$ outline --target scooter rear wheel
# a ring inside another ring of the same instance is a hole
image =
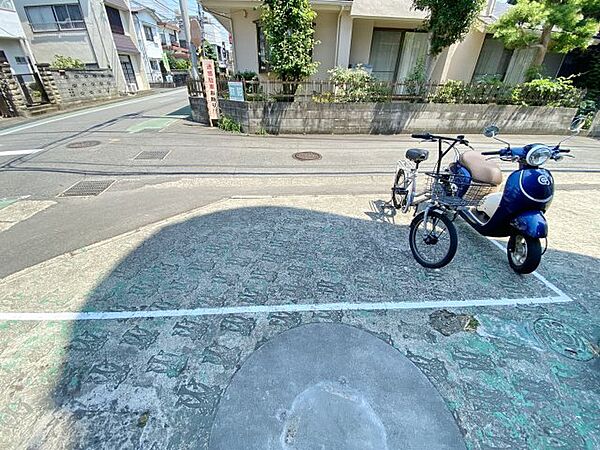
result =
[[[427,220],[425,223],[425,212],[423,211],[416,216],[411,223],[410,227],[409,240],[411,251],[416,261],[421,265],[427,268],[439,268],[443,267],[452,261],[456,253],[458,244],[458,239],[456,229],[453,223],[445,214],[435,211],[430,211],[427,215]]]
[[[528,274],[536,270],[541,261],[542,253],[542,249],[540,239],[522,235],[520,234],[514,234],[510,236],[507,248],[508,263],[514,271],[520,274]]]

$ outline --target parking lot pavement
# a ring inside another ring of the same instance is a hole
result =
[[[550,242],[538,276],[518,276],[510,271],[504,254],[492,243],[459,225],[459,254],[447,268],[430,272],[414,263],[408,247],[408,216],[383,214],[376,196],[300,196],[228,199],[58,257],[0,280],[0,448],[221,448],[220,430],[244,435],[236,421],[265,430],[274,449],[297,443],[313,449],[316,442],[306,430],[326,430],[327,420],[319,424],[306,422],[306,408],[341,398],[342,426],[361,424],[360,435],[370,443],[386,442],[387,448],[419,448],[420,431],[406,441],[399,440],[392,418],[410,415],[410,405],[395,407],[393,391],[387,397],[380,394],[406,377],[418,387],[425,414],[439,413],[445,426],[447,448],[599,448],[599,337],[600,249],[595,234],[598,209],[595,186],[584,184],[560,191],[548,215],[551,231]],[[389,363],[383,377],[364,383],[370,354],[379,355],[378,364]],[[249,405],[238,403],[262,392],[273,414],[253,414]],[[344,344],[350,341],[361,347],[353,355]],[[348,326],[366,335],[345,335]],[[314,324],[333,324],[315,330]],[[280,374],[294,374],[286,382]]]

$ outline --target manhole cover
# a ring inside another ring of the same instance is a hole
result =
[[[558,353],[568,358],[583,361],[588,361],[594,358],[595,354],[594,350],[590,342],[581,335],[577,330],[554,319],[548,318],[540,318],[534,322],[533,329],[540,341]]]
[[[322,157],[322,155],[318,153],[314,152],[299,152],[292,155],[294,159],[300,160],[301,161],[320,160]]]
[[[59,197],[79,197],[96,196],[100,194],[109,188],[116,180],[84,180],[77,183],[59,195]]]
[[[88,140],[86,141],[79,141],[70,143],[65,147],[69,148],[73,148],[75,149],[82,148],[87,148],[96,146],[101,144],[101,142],[96,140]]]
[[[161,160],[165,158],[169,153],[171,151],[143,151],[134,157],[135,160]]]

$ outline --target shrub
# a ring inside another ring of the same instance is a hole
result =
[[[574,86],[573,81],[569,78],[559,77],[555,79],[547,78],[542,78],[536,79],[516,85],[512,93],[512,103],[527,106],[573,107],[578,107],[581,100],[583,92]]]
[[[354,68],[345,68],[337,67],[328,71],[330,75],[329,79],[334,85],[334,91],[331,93],[326,93],[313,97],[314,101],[323,102],[379,102],[388,100],[391,93],[388,85],[378,81],[373,77],[360,65]]]
[[[413,69],[405,79],[406,91],[407,95],[419,96],[423,96],[426,92],[427,76],[426,71],[425,62],[424,58],[419,58],[416,63]]]
[[[76,58],[69,57],[56,54],[54,60],[51,65],[52,68],[59,69],[81,69],[85,67],[85,64],[80,60]]]
[[[466,96],[467,88],[465,84],[461,81],[457,80],[448,80],[447,82],[440,86],[438,88],[430,99],[433,103],[463,103],[463,101]]]
[[[252,71],[240,71],[235,74],[234,78],[239,81],[254,81],[258,80],[258,75],[256,72]]]
[[[242,132],[241,124],[234,119],[229,117],[223,114],[218,121],[218,127],[224,131],[240,133]]]
[[[598,106],[596,102],[592,100],[585,100],[580,103],[577,114],[585,117],[585,121],[583,127],[585,130],[590,128],[597,110],[598,110]]]

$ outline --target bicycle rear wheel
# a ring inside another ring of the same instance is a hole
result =
[[[405,209],[408,195],[408,190],[409,186],[405,170],[400,167],[397,172],[394,180],[394,184],[392,188],[392,203],[395,209]]]
[[[425,223],[425,212],[419,213],[410,224],[409,242],[412,254],[417,262],[421,265],[427,268],[439,268],[443,267],[452,261],[457,251],[458,241],[456,229],[453,223],[445,214],[435,211],[429,211],[427,215],[427,220]]]

